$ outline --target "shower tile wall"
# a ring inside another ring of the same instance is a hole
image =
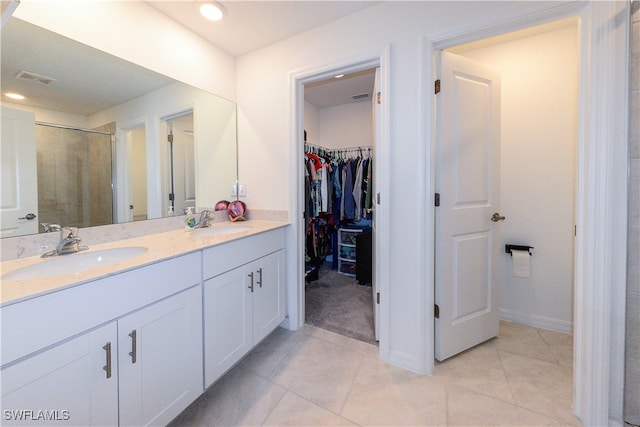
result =
[[[102,167],[100,168],[91,168],[86,175],[89,179],[88,189],[89,193],[88,198],[90,202],[88,206],[92,225],[112,224],[113,220],[113,195],[111,189],[112,175],[112,171],[111,167]],[[110,137],[104,135],[94,134],[89,134],[89,150],[87,155],[90,165],[96,165],[100,164],[105,165],[105,159],[111,159],[112,155],[111,150]],[[109,132],[115,135],[115,123],[114,123],[95,128],[98,130]]]
[[[630,47],[631,51],[630,60],[631,68],[630,77],[629,140],[629,204],[627,288],[626,360],[624,416],[627,423],[636,425],[640,425],[640,2],[636,1],[632,3],[632,31]]]
[[[39,223],[54,223],[66,226],[84,227],[108,224],[112,222],[111,168],[110,161],[111,157],[110,140],[109,136],[43,126],[36,126],[36,139],[38,183]]]

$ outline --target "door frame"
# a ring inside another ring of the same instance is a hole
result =
[[[624,375],[624,332],[626,275],[627,187],[628,67],[629,2],[574,2],[545,11],[488,27],[454,33],[433,34],[425,39],[426,64],[430,62],[437,50],[569,17],[576,17],[579,21],[579,49],[580,57],[577,161],[575,270],[574,287],[574,373],[573,400],[575,413],[585,425],[617,425],[622,419],[622,410]],[[425,96],[426,109],[431,111],[433,133],[430,138],[431,170],[427,179],[427,199],[435,193],[435,119],[431,96]],[[426,308],[432,307],[435,285],[432,274],[427,274]],[[427,342],[426,363],[433,371],[434,347]],[[427,230],[427,248],[435,248],[435,230]],[[434,81],[433,67],[425,67],[428,81]],[[433,330],[434,318],[428,317],[428,330]],[[427,220],[434,221],[435,215],[432,209],[427,214]],[[428,259],[435,259],[433,249],[428,249]],[[433,273],[433,262],[426,267]]]
[[[131,148],[130,131],[137,128],[145,128],[145,133],[149,132],[150,127],[147,118],[142,117],[130,120],[120,125],[116,131],[116,162],[115,171],[116,177],[114,185],[118,190],[115,207],[117,221],[113,223],[120,223],[124,221],[132,221],[132,213],[129,208],[131,201],[131,178],[130,173],[131,161],[130,152]],[[147,137],[146,151],[148,160],[148,154],[149,146]],[[147,175],[149,174],[148,163],[147,165]],[[147,197],[147,203],[149,203],[149,197]]]
[[[305,324],[305,273],[303,252],[305,235],[304,221],[301,220],[304,212],[304,172],[300,161],[304,154],[304,125],[303,121],[304,103],[304,85],[339,74],[345,74],[371,68],[380,67],[381,117],[374,159],[375,192],[380,198],[375,205],[376,233],[373,266],[375,279],[381,296],[380,307],[379,356],[385,361],[389,361],[389,342],[388,338],[389,324],[389,263],[379,261],[389,259],[390,235],[390,206],[386,202],[389,198],[390,142],[390,112],[389,103],[390,73],[390,46],[385,46],[379,51],[365,53],[361,56],[341,61],[327,63],[319,66],[289,72],[291,117],[291,154],[289,167],[292,173],[294,197],[289,198],[290,202],[289,210],[293,215],[287,238],[288,242],[287,261],[287,282],[295,284],[287,288],[295,292],[287,292],[287,307],[288,317],[284,323],[290,330],[296,330]]]

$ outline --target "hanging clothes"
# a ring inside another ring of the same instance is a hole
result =
[[[328,256],[337,253],[337,230],[340,224],[357,222],[363,218],[370,217],[372,182],[371,155],[365,158],[362,154],[362,148],[333,150],[305,145],[304,168],[305,185],[304,189],[305,225],[306,232],[305,257],[308,269],[319,266]],[[333,258],[334,268],[337,268],[337,256]]]
[[[356,159],[356,163],[355,167],[356,171],[354,179],[354,184],[352,193],[354,200],[355,209],[354,210],[354,218],[355,222],[359,222],[362,217],[362,192],[363,170],[363,159]]]
[[[355,164],[353,160],[348,160],[345,165],[345,173],[343,181],[343,202],[344,206],[342,218],[340,219],[347,220],[353,220],[355,217],[355,211],[356,207],[355,202],[353,195],[354,179],[354,174],[353,167]]]
[[[320,212],[328,212],[329,196],[329,189],[327,171],[328,166],[326,163],[325,159],[321,159],[320,183],[321,191],[321,198],[320,196],[321,201],[320,206],[321,204]]]
[[[373,160],[369,158],[367,168],[367,173],[365,179],[365,203],[364,207],[367,212],[370,212],[372,208],[372,192],[373,194],[372,168]]]

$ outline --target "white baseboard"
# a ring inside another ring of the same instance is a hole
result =
[[[500,309],[500,317],[501,319],[528,326],[550,330],[572,335],[573,333],[573,322],[545,317],[544,316],[530,315],[519,313],[505,309]]]

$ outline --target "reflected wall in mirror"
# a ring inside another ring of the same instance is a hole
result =
[[[171,79],[13,17],[2,28],[1,48],[2,58],[2,238],[45,231],[41,223],[84,227],[182,214],[187,205],[197,209],[212,208],[218,200],[229,199],[231,190],[237,179],[236,108],[233,102]],[[21,93],[26,98],[21,101],[5,98],[7,92]],[[53,124],[81,130],[60,129],[35,123]],[[29,167],[19,166],[18,161],[29,162]],[[172,133],[174,143],[169,142]]]

